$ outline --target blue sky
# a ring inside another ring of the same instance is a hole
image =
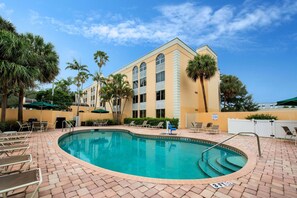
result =
[[[48,1],[44,0],[0,0],[0,15],[4,18],[11,21],[17,28],[18,33],[31,32],[42,36],[46,41],[54,44],[60,57],[60,73],[58,79],[76,75],[73,71],[65,70],[66,63],[71,62],[74,58],[89,66],[89,70],[93,72],[98,69],[93,59],[94,52],[98,50],[105,51],[109,56],[109,61],[102,70],[104,75],[106,76],[172,39],[178,37],[195,50],[200,46],[207,44],[217,53],[219,60],[219,67],[222,74],[229,74],[238,76],[253,96],[256,102],[271,102],[297,96],[297,0],[244,0],[232,0],[219,1],[215,0],[201,1],[155,0],[148,1],[120,0],[65,0],[61,1],[53,0]],[[85,85],[91,85],[91,79]]]

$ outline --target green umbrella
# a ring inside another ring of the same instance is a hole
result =
[[[94,113],[109,113],[109,111],[102,109],[97,109],[90,112]]]
[[[40,119],[42,122],[42,110],[45,109],[53,109],[59,106],[45,102],[34,102],[32,103],[24,104],[23,106],[27,108],[29,108],[40,109],[41,111],[41,119]]]
[[[293,97],[295,98],[292,98],[280,101],[277,101],[277,105],[286,105],[297,106],[297,97]]]

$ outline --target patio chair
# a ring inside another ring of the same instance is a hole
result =
[[[30,124],[25,122],[26,123],[22,123],[18,121],[17,122],[19,126],[20,126],[19,131],[23,131],[23,129],[27,128],[28,130],[29,132],[31,127]]]
[[[206,130],[210,132],[208,133],[216,134],[214,133],[219,133],[219,125],[212,125],[212,127]]]
[[[135,126],[135,121],[131,121],[130,123],[124,125],[127,126]]]
[[[170,135],[176,135],[176,133],[172,133],[172,131],[176,131],[177,130],[175,126],[170,123],[168,124],[169,134]]]
[[[143,122],[141,125],[135,125],[138,127],[148,127],[149,125],[148,126],[148,121],[146,120],[144,121]]]
[[[3,158],[0,159],[0,169],[2,169],[1,174],[15,172],[21,172],[22,170],[22,169],[26,163],[30,163],[32,162],[32,158],[31,154],[27,155],[22,155],[14,156]],[[21,165],[16,168],[18,169],[13,169],[15,165]],[[28,167],[29,169],[29,166]]]
[[[164,122],[159,122],[158,125],[152,126],[149,127],[151,128],[158,128],[162,129],[163,127]]]
[[[190,129],[194,131],[192,132],[198,132],[202,129],[204,128],[202,128],[203,124],[202,122],[192,122],[192,126],[194,126]]]
[[[41,130],[39,131],[44,131],[45,128],[44,128],[46,124],[42,122],[32,122],[32,127],[31,131],[35,131],[34,130],[38,131]]]
[[[1,193],[3,198],[9,196],[14,195],[13,192],[14,191],[18,189],[25,188],[25,191],[29,186],[36,185],[37,185],[34,191],[31,195],[31,198],[33,198],[35,195],[42,181],[41,169],[39,168],[23,172],[16,174],[12,174],[0,176],[0,195]],[[12,192],[13,193],[8,195],[9,192]]]
[[[0,157],[3,153],[4,154],[7,156],[11,156],[15,153],[18,152],[19,155],[24,155],[24,154],[29,148],[30,147],[29,144],[17,144],[19,145],[5,146],[0,146]]]
[[[286,134],[285,137],[286,140],[288,135],[289,137],[290,135],[290,139],[293,139],[291,138],[296,137],[296,134],[292,133],[294,132],[292,131],[286,126],[282,126],[282,127]]]
[[[100,123],[99,122],[99,126],[107,126],[108,124],[108,120]]]
[[[47,132],[48,128],[55,130],[56,128],[56,123],[59,121],[56,121],[52,123],[48,122],[46,130]]]

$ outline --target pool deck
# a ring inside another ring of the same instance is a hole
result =
[[[64,133],[60,130],[45,132],[37,132],[33,133],[30,139],[30,150],[26,153],[31,153],[34,161],[31,165],[31,168],[39,167],[42,169],[43,181],[39,190],[38,196],[43,198],[52,197],[93,197],[97,198],[104,197],[156,197],[218,197],[222,198],[229,197],[297,197],[297,146],[295,146],[293,141],[287,141],[279,139],[267,138],[260,138],[262,154],[261,158],[257,157],[257,147],[256,138],[249,136],[239,136],[226,143],[245,152],[249,152],[248,156],[253,158],[250,162],[254,161],[254,163],[247,164],[249,167],[239,174],[232,174],[215,180],[233,182],[232,186],[215,189],[206,182],[191,182],[183,184],[177,181],[176,184],[171,181],[159,181],[130,176],[101,169],[68,155],[57,146],[57,139]],[[188,129],[181,129],[176,131],[179,136],[202,139],[219,142],[231,136],[225,133],[216,134],[198,133],[193,133]],[[158,135],[166,130],[157,130],[132,127],[119,126],[115,127],[97,127],[95,128],[122,129],[127,129],[134,133]],[[24,197],[30,195],[32,188],[28,188],[27,191],[16,196],[17,197]],[[80,127],[75,130],[87,129]]]

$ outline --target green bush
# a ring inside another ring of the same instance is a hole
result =
[[[0,122],[0,130],[4,132],[5,131],[17,131],[19,130],[19,126],[17,122],[12,120],[4,122]]]
[[[272,119],[276,120],[278,119],[277,116],[275,116],[268,114],[253,114],[255,115],[250,115],[245,118],[251,120],[251,119],[262,120],[272,120]]]
[[[154,126],[158,125],[159,122],[164,122],[163,124],[163,128],[166,128],[166,121],[168,121],[177,128],[178,128],[179,119],[175,118],[152,118],[146,117],[148,118],[125,118],[124,120],[124,124],[129,124],[133,121],[134,121],[136,125],[141,125],[144,121],[148,121],[148,124],[152,125],[150,126]]]
[[[86,120],[82,126],[93,126],[94,124],[94,122],[102,123],[107,121],[107,125],[116,125],[115,121],[110,119],[105,119],[101,120],[99,119],[95,120],[89,119],[91,120]]]

